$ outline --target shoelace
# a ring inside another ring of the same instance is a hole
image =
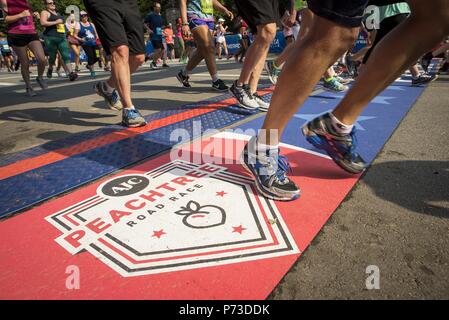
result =
[[[278,158],[278,169],[276,173],[276,178],[282,183],[288,182],[288,179],[285,174],[287,173],[285,172],[292,172],[292,170],[287,157],[285,156],[279,155]]]
[[[350,158],[351,161],[355,161],[357,157],[358,154],[355,151],[356,147],[357,149],[358,141],[356,135],[355,136],[356,131],[355,127],[354,127],[349,135],[351,138],[351,143],[349,146],[345,148],[345,157]]]
[[[118,101],[119,97],[117,90],[113,90],[112,95],[111,95],[113,103],[116,103]]]
[[[248,86],[243,86],[243,88],[242,86],[243,90],[251,100],[254,99],[254,98],[250,91],[250,87]]]
[[[128,118],[133,119],[134,119],[140,116],[139,112],[135,109],[130,109],[127,113]]]
[[[257,93],[255,93],[252,95],[254,99],[255,98],[257,100],[262,100],[260,101],[265,102],[261,96],[256,92]]]

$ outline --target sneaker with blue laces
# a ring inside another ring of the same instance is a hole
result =
[[[105,101],[109,108],[114,110],[121,111],[123,107],[117,90],[114,89],[112,92],[108,92],[105,87],[105,83],[102,81],[96,83],[94,88],[96,92],[99,96],[103,97]]]
[[[138,110],[131,108],[129,109],[125,108],[123,109],[122,118],[122,123],[124,126],[131,127],[138,127],[143,126],[147,124],[145,120]]]
[[[290,201],[299,198],[300,194],[300,190],[293,181],[290,180],[287,176],[287,172],[291,170],[290,166],[286,157],[279,155],[278,152],[268,151],[264,154],[258,154],[256,150],[256,138],[252,138],[245,147],[241,155],[241,163],[244,168],[254,176],[257,190],[264,196],[270,199],[282,201]]]
[[[333,77],[330,81],[323,80],[323,87],[328,90],[330,91],[337,92],[343,92],[348,90],[350,88],[346,85],[341,84],[336,77]]]
[[[332,127],[331,120],[329,112],[314,119],[302,127],[302,131],[307,141],[317,148],[326,151],[329,156],[333,159],[336,164],[349,173],[356,174],[363,172],[368,167],[366,163],[359,154],[355,152],[357,145],[357,140],[355,134],[355,126],[352,130],[350,134],[344,135],[338,134]]]

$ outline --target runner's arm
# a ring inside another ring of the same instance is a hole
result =
[[[60,19],[59,19],[55,21],[48,21],[49,13],[48,11],[44,10],[43,10],[40,15],[40,24],[44,27],[48,27],[56,25],[63,23],[64,22]]]
[[[213,4],[214,8],[215,8],[220,11],[227,16],[232,20],[233,20],[234,16],[232,12],[230,11],[225,7],[217,0],[213,0]]]
[[[180,5],[180,10],[182,22],[182,31],[184,36],[187,37],[188,37],[190,33],[190,29],[188,24],[187,13],[187,0],[181,0],[179,1]]]
[[[4,20],[6,24],[10,24],[15,22],[19,20],[24,17],[30,16],[31,14],[29,10],[25,10],[22,12],[18,14],[14,15],[8,15],[7,10],[7,4],[6,0],[1,0],[0,2],[2,11],[3,11],[5,16]]]

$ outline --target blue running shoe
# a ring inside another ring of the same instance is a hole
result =
[[[265,155],[257,154],[255,144],[256,138],[252,138],[248,143],[243,150],[241,157],[241,163],[245,169],[251,173],[255,177],[256,187],[259,192],[264,196],[270,199],[284,201],[290,201],[299,198],[300,194],[300,190],[293,181],[290,180],[287,176],[287,171],[292,171],[286,157],[267,151]]]
[[[357,140],[355,134],[355,126],[349,135],[340,135],[336,133],[331,124],[329,113],[326,113],[308,123],[302,127],[302,131],[307,141],[317,148],[326,151],[329,156],[333,159],[336,164],[346,171],[353,174],[357,174],[362,172],[366,169],[367,165],[360,155],[355,152],[357,145]]]
[[[122,123],[124,126],[131,127],[138,127],[143,126],[147,124],[145,120],[138,110],[134,109],[128,109],[124,108],[123,110],[122,117]]]

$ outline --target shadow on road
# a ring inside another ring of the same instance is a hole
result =
[[[414,212],[444,218],[449,218],[449,161],[418,161],[407,160],[403,161],[395,161],[379,163],[372,166],[362,180],[374,191],[377,196]]]

